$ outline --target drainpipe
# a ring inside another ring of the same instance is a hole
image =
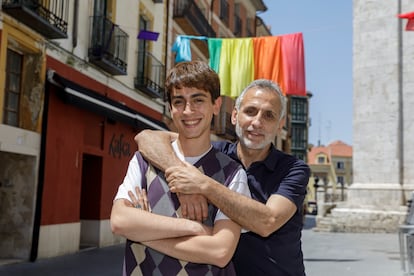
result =
[[[169,25],[170,17],[169,19],[170,11],[170,1],[168,0],[166,2],[166,17],[165,36],[165,44],[164,71],[164,78],[166,77],[167,73],[168,62],[169,46],[168,41],[169,43]],[[166,115],[167,112],[165,103],[166,101],[166,93],[164,90],[163,101],[164,101],[163,108],[163,116],[167,116]]]
[[[38,173],[38,182],[37,186],[35,207],[33,228],[32,243],[30,255],[29,261],[34,262],[37,258],[38,254],[39,238],[41,219],[41,213],[44,183],[45,169],[46,142],[47,126],[48,111],[50,88],[50,84],[46,79],[45,86],[45,92],[43,112],[42,119],[42,125],[40,151]]]
[[[78,25],[79,7],[79,0],[75,0],[74,5],[73,23],[72,36],[72,47],[75,48],[76,48],[78,39]]]
[[[403,32],[402,21],[403,20],[399,19],[398,26],[398,86],[398,129],[397,133],[398,145],[399,172],[399,182],[401,186],[401,205],[406,205],[406,200],[404,188],[404,144],[403,125],[404,121],[403,98]],[[401,0],[398,0],[398,14],[401,14]]]

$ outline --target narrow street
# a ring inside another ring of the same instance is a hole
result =
[[[382,276],[393,276],[404,275],[400,262],[398,240],[397,234],[345,233],[335,233],[317,232],[313,231],[314,217],[308,215],[303,232],[303,248],[306,271],[308,276],[328,276],[332,275],[339,276],[365,276],[369,275]],[[78,253],[59,257],[41,260],[31,263],[17,263],[0,266],[0,276],[18,276],[22,275],[39,276],[47,276],[52,275],[67,276],[96,275],[105,276],[122,275],[123,245],[119,245],[104,248],[84,250]]]

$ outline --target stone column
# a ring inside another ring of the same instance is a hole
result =
[[[353,6],[353,150],[353,183],[348,190],[348,199],[346,203],[332,210],[332,224],[335,231],[376,232],[395,232],[404,220],[406,212],[406,199],[413,189],[414,176],[414,100],[414,32],[404,31],[407,20],[398,19],[397,14],[414,11],[414,1],[353,0]]]

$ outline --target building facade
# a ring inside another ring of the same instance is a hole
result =
[[[297,158],[305,161],[306,163],[308,160],[308,130],[310,125],[309,112],[309,101],[312,96],[312,94],[308,92],[306,96],[289,95],[288,97],[287,116],[288,118],[286,127],[288,134],[289,139],[285,139],[286,145],[282,149],[287,152],[288,152]]]
[[[402,0],[387,3],[378,0],[372,1],[355,0],[353,4],[353,150],[353,182],[348,191],[348,199],[346,203],[333,209],[331,219],[332,230],[337,231],[382,232],[395,232],[404,221],[407,209],[407,200],[411,198],[414,187],[414,146],[412,142],[414,135],[414,113],[410,111],[414,98],[413,90],[414,76],[414,47],[414,33],[405,30],[406,20],[400,18],[396,15],[414,11],[414,2]]]
[[[352,162],[352,147],[341,141],[335,141],[326,146],[315,146],[310,149],[308,153],[308,164],[311,169],[311,178],[313,177],[318,179],[320,185],[329,184],[339,184],[348,186],[353,183]]]
[[[167,130],[167,126],[163,122],[165,107],[162,100],[154,100],[154,95],[162,94],[166,51],[165,22],[155,18],[165,18],[165,4],[159,1],[99,1],[55,0],[51,1],[2,1],[0,17],[0,124],[0,210],[0,258],[31,260],[75,252],[86,247],[111,245],[122,240],[112,234],[109,225],[109,218],[113,198],[126,170],[130,157],[137,148],[132,137],[143,128]],[[159,35],[158,39],[145,37],[146,28]]]
[[[352,146],[348,145],[341,141],[335,141],[326,146],[320,145],[311,147],[307,155],[307,163],[311,170],[311,174],[307,189],[308,212],[318,214],[317,221],[320,230],[322,225],[321,217],[326,216],[330,209],[347,200],[347,190],[349,185],[353,183],[352,158]]]
[[[72,253],[87,247],[100,247],[122,242],[122,238],[111,234],[109,219],[113,198],[124,175],[131,156],[136,149],[133,137],[142,129],[166,130],[171,128],[170,117],[164,99],[165,72],[175,64],[175,55],[171,50],[176,36],[180,34],[199,36],[226,37],[241,37],[271,34],[255,12],[267,10],[262,0],[176,1],[145,0],[137,1],[99,0],[1,1],[0,26],[0,164],[0,260],[32,260]],[[212,126],[213,139],[236,139],[229,118],[234,101],[228,96],[224,101],[221,115],[214,119]],[[191,43],[193,58],[208,61],[208,47],[203,41]],[[282,147],[282,137],[274,143]]]

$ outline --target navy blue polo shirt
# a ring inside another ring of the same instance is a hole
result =
[[[310,170],[306,163],[292,156],[277,150],[272,144],[269,154],[264,161],[252,163],[250,167],[246,169],[250,191],[253,199],[265,203],[270,196],[274,194],[278,194],[287,198],[293,202],[296,206],[297,210],[293,217],[281,228],[265,238],[252,232],[248,232],[241,235],[233,260],[238,275],[305,275],[301,245],[301,233],[303,225],[303,204],[306,193],[306,188],[310,174]],[[219,142],[214,142],[213,146],[224,153],[241,163],[237,155],[237,143]]]

